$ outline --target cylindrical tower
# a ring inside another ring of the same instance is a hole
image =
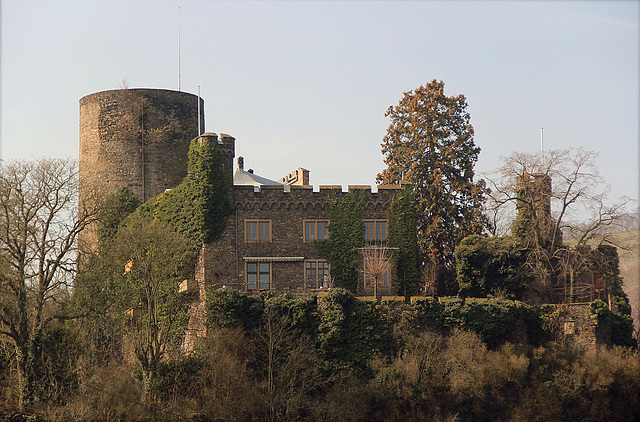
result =
[[[200,122],[200,133],[204,133],[204,103],[201,98],[199,108],[197,95],[182,92],[156,89],[122,89],[94,93],[80,99],[80,146],[79,157],[80,193],[98,192],[102,195],[113,192],[122,187],[128,187],[142,202],[178,185],[187,174],[189,142],[198,136],[198,122]]]

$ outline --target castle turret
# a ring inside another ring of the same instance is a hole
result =
[[[198,136],[198,96],[189,93],[154,89],[125,89],[99,92],[83,97],[80,101],[80,191],[95,189],[104,194],[113,192],[122,187],[128,187],[142,202],[178,185],[186,175],[188,160],[187,156],[190,141]],[[204,103],[200,98],[200,124],[202,133],[204,126]]]
[[[85,96],[80,101],[80,114],[79,183],[81,198],[99,198],[116,191],[122,187],[127,187],[143,202],[180,184],[187,173],[189,142],[204,131],[204,102],[195,95],[183,92],[154,89],[123,89],[99,92]],[[96,243],[94,228],[90,228],[83,235],[81,240],[84,247],[93,248]],[[197,128],[200,121],[200,132]]]

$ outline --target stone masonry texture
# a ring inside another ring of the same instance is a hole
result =
[[[188,152],[190,141],[198,136],[198,97],[190,93],[155,89],[121,89],[94,93],[80,99],[79,162],[79,175],[80,191],[83,197],[101,197],[127,186],[142,202],[178,185],[187,174]],[[200,124],[202,133],[204,126],[204,104],[200,98]],[[90,229],[83,239],[91,243],[95,241],[95,235]]]

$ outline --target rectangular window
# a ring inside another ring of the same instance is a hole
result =
[[[271,230],[270,226],[271,222],[270,220],[245,220],[245,241],[249,243],[264,242],[271,242]]]
[[[328,288],[329,280],[329,264],[327,261],[319,260],[309,260],[305,262],[305,284],[306,288]]]
[[[327,228],[328,224],[328,220],[304,220],[304,240],[306,241],[323,240],[328,238],[328,230]]]
[[[270,281],[271,277],[270,264],[269,262],[250,262],[246,264],[247,284],[247,290],[266,290],[270,289]]]
[[[369,273],[365,272],[365,277],[366,285],[369,286],[373,286],[374,284],[374,278],[377,278],[377,282],[378,286],[389,286],[389,282],[390,276],[389,269],[385,269],[381,273],[374,277]]]
[[[375,242],[376,241],[383,241],[387,239],[387,224],[386,220],[365,220],[365,241]]]

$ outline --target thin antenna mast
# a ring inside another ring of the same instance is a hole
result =
[[[178,6],[179,16],[178,34],[179,38],[178,53],[178,90],[181,91],[181,30],[180,21],[181,19],[180,6]]]
[[[198,100],[197,106],[198,126],[198,136],[202,135],[201,134],[201,123],[200,100],[200,87],[198,84],[198,97],[197,102]]]
[[[540,133],[541,133],[540,143],[541,157],[541,165],[542,169],[541,169],[542,171],[544,167],[543,142],[543,127],[539,128],[541,129]]]

